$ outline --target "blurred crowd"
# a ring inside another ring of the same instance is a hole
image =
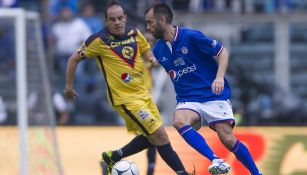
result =
[[[306,10],[306,3],[301,3],[296,0],[163,0],[170,4],[175,10],[180,11],[185,11],[195,13],[247,13],[245,14],[254,13],[277,13],[282,12],[280,13],[295,11],[302,11]]]
[[[12,8],[19,7],[25,7],[26,9],[38,11],[41,15],[43,36],[45,49],[52,85],[53,104],[58,118],[57,123],[63,125],[109,125],[120,124],[123,122],[113,110],[109,107],[105,94],[105,87],[104,80],[101,79],[100,72],[94,60],[81,63],[77,70],[76,89],[79,93],[79,98],[74,102],[70,102],[63,98],[62,93],[64,89],[66,62],[69,57],[80,45],[85,39],[93,33],[100,31],[104,27],[103,16],[103,10],[107,0],[8,0],[6,1],[0,1],[0,6]],[[241,69],[237,67],[229,67],[229,73],[235,77],[240,82],[238,86],[241,92],[239,97],[240,105],[235,105],[234,109],[236,117],[238,123],[244,125],[289,124],[298,124],[302,122],[307,122],[307,112],[301,104],[303,99],[291,91],[285,91],[276,87],[272,84],[265,85],[252,79],[246,74],[242,74]],[[298,0],[163,0],[170,4],[176,12],[197,13],[234,13],[239,14],[248,13],[268,13],[307,12],[307,2],[303,2]],[[5,72],[2,76],[14,77],[14,61],[15,53],[9,51],[13,46],[13,32],[8,30],[10,26],[4,25],[0,22],[0,54],[2,55],[1,62],[1,72]],[[122,4],[127,4],[128,20],[128,24],[142,26],[141,30],[144,31],[143,13],[147,7],[158,0],[129,0],[129,2],[121,0]],[[6,100],[0,96],[0,123],[12,124],[17,121],[12,121],[8,120],[9,109],[5,103]],[[35,105],[35,98],[39,98],[34,94],[29,94],[29,106]],[[288,117],[295,116],[299,116],[294,120]],[[171,87],[164,87],[171,91]],[[164,110],[163,106],[159,105],[161,109]]]

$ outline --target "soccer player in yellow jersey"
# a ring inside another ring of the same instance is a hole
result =
[[[188,174],[177,154],[173,149],[171,145],[167,134],[163,125],[157,108],[149,92],[144,85],[143,67],[142,58],[149,60],[152,64],[157,64],[157,61],[153,55],[150,46],[138,29],[126,26],[127,16],[122,6],[112,0],[105,8],[105,16],[106,28],[101,31],[90,36],[74,54],[69,58],[66,73],[66,86],[64,92],[65,96],[70,99],[75,99],[78,95],[73,87],[74,74],[77,66],[80,61],[89,58],[95,58],[98,65],[105,79],[106,83],[109,102],[116,111],[124,118],[128,131],[132,131],[140,133],[132,141],[119,150],[103,152],[102,157],[103,161],[107,164],[109,173],[115,163],[123,158],[139,152],[153,145],[156,147],[161,157],[177,174],[184,175]]]

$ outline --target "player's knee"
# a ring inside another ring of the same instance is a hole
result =
[[[197,122],[200,119],[198,114],[192,111],[188,110],[177,110],[174,115],[173,120],[173,125],[177,130],[183,127],[183,126],[190,125],[193,123]]]
[[[221,140],[225,147],[228,147],[226,148],[231,149],[235,144],[236,140],[234,136],[230,135],[226,135],[223,137],[221,137]]]
[[[177,117],[174,117],[173,124],[173,128],[174,126],[177,130],[181,128],[186,125],[187,125],[187,122],[181,118]]]
[[[149,136],[150,140],[154,143],[153,144],[157,146],[162,145],[169,143],[169,139],[167,134],[164,128],[165,127],[161,127],[157,129],[154,133]]]

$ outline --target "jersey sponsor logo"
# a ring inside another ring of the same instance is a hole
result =
[[[129,46],[125,46],[124,48],[123,46],[122,53],[123,57],[125,57],[127,59],[133,59],[134,53],[134,49],[133,48]]]
[[[196,66],[195,65],[194,63],[192,66],[188,67],[186,67],[178,71],[172,70],[169,71],[169,74],[172,80],[176,81],[180,80],[178,79],[181,78],[183,75],[188,74],[197,70]]]
[[[174,65],[177,66],[181,66],[185,65],[185,62],[183,58],[181,57],[174,60]]]
[[[182,53],[186,55],[187,53],[188,55],[188,49],[186,47],[182,47],[181,50]]]
[[[140,72],[138,73],[133,73],[131,74],[127,73],[123,73],[121,76],[122,81],[126,82],[130,82],[130,81],[135,79],[138,78],[142,78],[143,74],[144,73]]]
[[[169,74],[171,78],[172,79],[176,81],[177,79],[177,75],[176,71],[172,70],[171,71],[170,69]]]
[[[218,41],[214,40],[213,41],[211,44],[212,47],[215,48],[217,44],[217,42]]]
[[[144,110],[139,110],[141,111],[137,111],[139,112],[137,113],[139,117],[143,120],[145,120],[148,116],[149,118],[149,113],[148,112]]]
[[[126,45],[136,42],[137,41],[133,38],[135,37],[128,37],[130,38],[120,41],[111,41],[110,43],[110,47],[114,48],[119,46]]]
[[[131,80],[131,76],[127,73],[123,73],[121,76],[122,81],[126,82],[126,83],[130,81]]]

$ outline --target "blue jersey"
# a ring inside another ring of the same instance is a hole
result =
[[[153,50],[155,56],[159,62],[169,74],[175,88],[177,103],[182,102],[204,102],[218,100],[225,100],[230,99],[231,93],[231,89],[227,80],[225,78],[224,91],[219,95],[217,95],[212,92],[211,86],[216,77],[218,65],[214,57],[219,55],[223,49],[223,45],[217,41],[209,38],[199,31],[186,28],[182,28],[176,27],[176,33],[173,42],[167,42],[162,39],[158,40]]]

